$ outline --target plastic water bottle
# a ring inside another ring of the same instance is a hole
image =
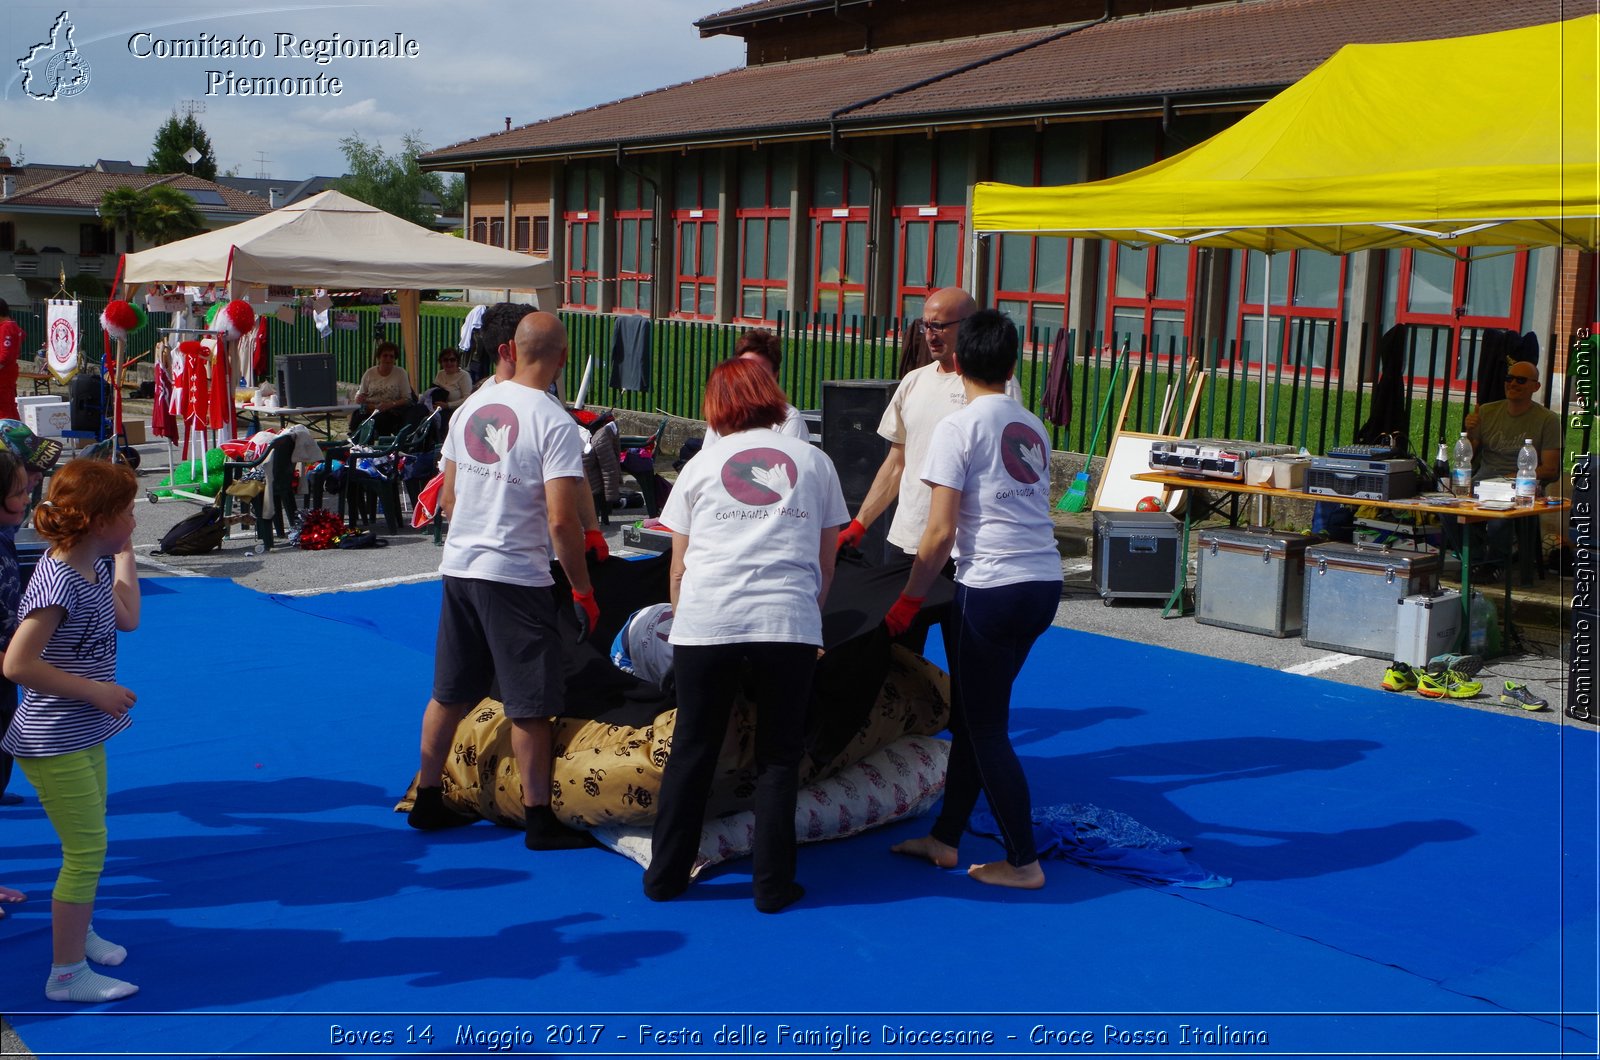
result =
[[[1441,437],[1433,464],[1433,472],[1435,480],[1435,488],[1441,492],[1449,492],[1451,488],[1451,469],[1449,455],[1444,441]]]
[[[1489,652],[1490,646],[1490,628],[1496,620],[1495,607],[1481,592],[1473,590],[1468,610],[1469,624],[1468,651],[1481,656]]]
[[[1532,439],[1526,439],[1518,454],[1514,487],[1515,491],[1514,504],[1519,507],[1528,507],[1535,504],[1537,489],[1537,471],[1539,455],[1533,444]]]
[[[1472,462],[1473,448],[1466,432],[1462,430],[1452,452],[1451,463],[1451,482],[1452,492],[1459,497],[1470,497],[1472,493]]]

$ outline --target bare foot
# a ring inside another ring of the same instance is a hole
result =
[[[1004,860],[983,864],[974,864],[969,866],[968,875],[977,881],[991,885],[1021,889],[1041,889],[1046,879],[1039,864],[1036,860],[1020,867],[1013,866]]]
[[[941,842],[930,835],[904,841],[891,847],[892,852],[903,855],[927,860],[938,867],[947,869],[956,867],[958,850]]]
[[[0,886],[0,903],[15,903],[23,901],[26,897],[25,893],[5,886]],[[4,908],[0,908],[0,919],[5,916]]]

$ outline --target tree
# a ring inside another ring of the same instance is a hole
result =
[[[102,225],[113,233],[113,240],[117,229],[125,231],[125,251],[131,254],[134,250],[134,239],[144,207],[144,196],[138,189],[124,186],[107,190],[102,197],[98,210]]]
[[[195,235],[205,230],[203,219],[192,197],[180,190],[166,185],[155,185],[141,192],[143,204],[137,223],[138,233],[158,245]]]
[[[209,137],[193,115],[189,114],[180,119],[175,112],[158,130],[146,168],[148,172],[158,174],[176,173],[193,175],[214,181],[218,172],[217,162]],[[192,165],[182,157],[192,146],[202,157]]]
[[[345,137],[340,144],[350,172],[332,184],[336,190],[394,215],[421,225],[430,226],[436,221],[436,211],[422,202],[424,191],[443,201],[448,193],[439,174],[422,172],[417,163],[418,156],[428,148],[413,132],[402,138],[401,150],[392,156],[385,153],[380,143],[368,144],[355,134]]]
[[[443,192],[439,196],[441,203],[441,212],[443,216],[458,217],[462,216],[465,196],[465,188],[464,179],[461,174],[450,174],[449,179],[442,182]]]

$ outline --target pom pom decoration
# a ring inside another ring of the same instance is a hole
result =
[[[337,514],[324,509],[314,509],[304,513],[295,535],[295,542],[301,550],[323,550],[335,547],[338,538],[346,532],[343,521]]]
[[[237,299],[228,303],[216,317],[229,341],[236,341],[251,330],[255,324],[255,312],[248,301]]]
[[[1161,500],[1154,496],[1147,496],[1138,500],[1135,510],[1139,512],[1160,512],[1164,509]]]
[[[119,342],[125,341],[129,332],[137,330],[146,323],[147,317],[143,309],[135,304],[121,300],[111,300],[100,315],[100,323],[103,329],[110,337]]]

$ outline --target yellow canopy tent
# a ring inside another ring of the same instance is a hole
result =
[[[1228,129],[1176,156],[1123,176],[1081,185],[1035,188],[981,182],[974,191],[974,232],[1049,232],[1138,244],[1169,242],[1275,251],[1303,248],[1341,254],[1397,245],[1449,252],[1464,246],[1568,246],[1596,252],[1600,239],[1600,91],[1596,78],[1600,14],[1566,21],[1481,35],[1408,43],[1347,45],[1310,74]]]

